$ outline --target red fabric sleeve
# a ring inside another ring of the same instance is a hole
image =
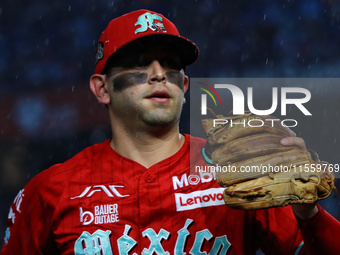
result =
[[[290,206],[274,208],[266,210],[259,210],[254,212],[257,225],[256,227],[262,250],[266,254],[303,254],[307,255],[334,254],[340,254],[340,247],[339,243],[340,237],[340,223],[328,213],[319,205],[317,205],[319,212],[312,218],[308,220],[303,220],[294,215],[292,208]],[[304,242],[301,248],[300,245]]]
[[[340,246],[339,242],[340,238],[340,222],[335,219],[328,213],[319,205],[317,205],[319,212],[315,216],[308,220],[304,220],[297,218],[298,225],[304,240],[304,244],[299,254],[306,254],[310,255],[315,254],[340,254]]]
[[[292,210],[290,206],[284,207],[279,207],[268,209],[254,211],[255,217],[255,221],[256,225],[255,227],[257,235],[256,237],[259,239],[261,249],[265,254],[288,255],[293,255],[298,247],[302,242],[302,237],[299,231],[297,221]]]
[[[13,254],[29,255],[36,254],[54,254],[55,251],[53,241],[53,223],[52,221],[53,213],[55,209],[53,205],[57,199],[49,191],[44,188],[46,182],[48,182],[47,178],[44,178],[44,174],[40,174],[29,182],[23,190],[21,190],[11,205],[7,223],[6,235],[1,252],[2,255]]]

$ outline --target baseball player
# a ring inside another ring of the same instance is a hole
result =
[[[1,254],[74,254],[81,255],[144,254],[254,254],[260,249],[267,254],[340,254],[340,248],[337,244],[340,232],[340,223],[318,205],[314,206],[301,205],[294,208],[290,206],[265,210],[245,211],[231,209],[224,204],[222,194],[223,190],[217,183],[213,174],[205,172],[193,174],[190,170],[190,147],[193,162],[198,165],[208,165],[200,154],[207,141],[179,133],[178,122],[184,100],[184,94],[188,87],[188,78],[185,74],[186,66],[191,64],[198,58],[198,49],[196,45],[179,34],[174,24],[161,14],[147,10],[138,10],[112,20],[102,34],[97,45],[95,74],[90,78],[90,87],[99,102],[107,106],[112,127],[112,139],[89,147],[64,163],[53,166],[37,175],[19,192],[10,209],[6,234]],[[287,138],[288,144],[305,145],[301,138]]]

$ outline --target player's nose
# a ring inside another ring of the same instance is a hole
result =
[[[164,84],[167,80],[166,74],[165,71],[161,65],[158,60],[154,60],[149,66],[150,72],[149,78],[148,80],[149,84],[153,84],[159,82],[163,82]]]

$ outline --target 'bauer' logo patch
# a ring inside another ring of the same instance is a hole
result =
[[[140,25],[142,27],[140,27],[135,30],[135,34],[137,34],[141,32],[145,32],[149,29],[156,32],[166,32],[164,25],[162,21],[162,17],[156,14],[152,14],[148,12],[146,12],[138,17],[138,21],[135,23],[135,27],[136,26]]]

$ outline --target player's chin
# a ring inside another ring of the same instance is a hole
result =
[[[150,125],[156,126],[161,125],[165,125],[175,123],[179,121],[180,111],[178,110],[169,109],[161,108],[156,108],[144,113],[143,116],[144,122],[145,122]]]

